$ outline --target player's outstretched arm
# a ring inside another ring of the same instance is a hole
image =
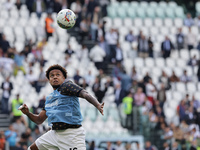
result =
[[[22,111],[22,113],[23,113],[28,116],[30,120],[37,124],[41,124],[42,123],[46,120],[47,116],[46,115],[46,111],[44,110],[41,111],[40,114],[36,115],[38,114],[34,114],[30,112],[28,106],[26,104],[22,104],[24,105],[21,105],[18,109]]]
[[[91,95],[85,90],[81,90],[80,94],[78,95],[82,98],[86,98],[85,99],[92,104],[99,110],[102,115],[104,115],[103,112],[104,102],[100,104],[96,98]]]

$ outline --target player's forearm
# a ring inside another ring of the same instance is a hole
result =
[[[93,104],[97,109],[100,104],[97,99],[88,93],[87,91],[83,90],[80,92],[80,97],[84,98],[89,102],[92,104]]]
[[[26,114],[28,118],[32,121],[37,124],[40,124],[44,121],[41,120],[39,115],[34,114],[30,112]]]

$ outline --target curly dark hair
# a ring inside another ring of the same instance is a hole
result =
[[[49,75],[50,71],[55,70],[53,69],[57,69],[60,70],[63,74],[66,80],[67,76],[67,72],[65,68],[57,64],[54,65],[50,66],[47,70],[46,72],[46,76],[49,80]]]

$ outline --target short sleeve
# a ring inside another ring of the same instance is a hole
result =
[[[60,93],[60,94],[64,95],[73,96],[77,96],[78,98],[80,91],[84,88],[82,88],[76,84],[71,81],[68,81],[64,83],[63,84],[58,90]]]

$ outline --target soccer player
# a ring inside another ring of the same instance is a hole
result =
[[[42,124],[48,117],[48,123],[51,127],[51,130],[44,134],[35,141],[27,150],[59,150],[57,149],[64,150],[86,150],[85,139],[85,132],[83,127],[81,126],[82,118],[80,110],[80,106],[78,96],[85,99],[96,107],[100,112],[103,116],[103,111],[104,103],[99,103],[97,99],[92,96],[86,91],[71,81],[64,81],[67,77],[67,71],[60,65],[56,64],[48,68],[46,72],[46,76],[54,90],[52,93],[47,96],[44,109],[37,115],[30,112],[26,104],[23,104],[21,108],[19,108],[24,114],[28,116],[30,120],[31,120],[37,124]]]

